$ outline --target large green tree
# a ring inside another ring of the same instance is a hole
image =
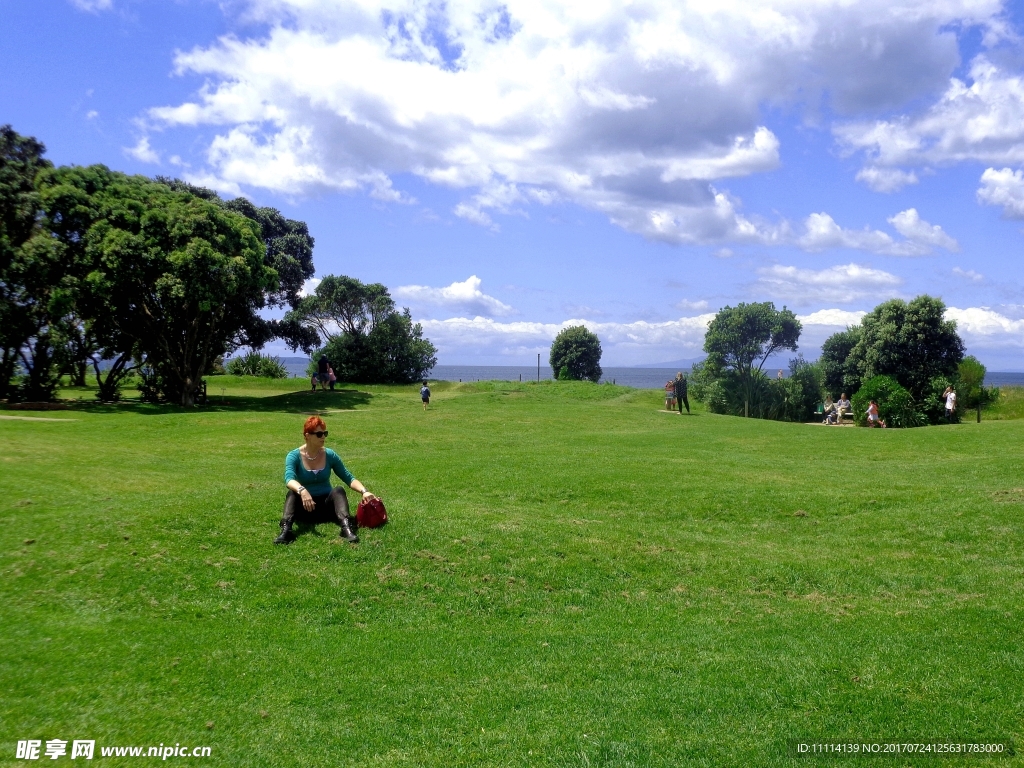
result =
[[[399,312],[386,287],[380,283],[366,284],[352,277],[327,275],[317,286],[313,293],[300,301],[295,309],[286,315],[284,323],[313,333],[324,345],[318,354],[326,354],[339,380],[358,383],[409,383],[423,378],[436,363],[436,348],[423,335],[422,325],[413,322],[408,308]],[[303,344],[296,331],[292,348],[303,347],[304,351],[313,352],[312,348]]]
[[[957,332],[955,321],[944,320],[945,306],[941,299],[922,294],[908,302],[896,298],[878,305],[861,320],[860,337],[850,351],[846,364],[847,380],[856,377],[855,385],[879,375],[890,376],[908,391],[917,403],[924,402],[930,394],[932,380],[937,377],[954,378],[964,354],[964,344]]]
[[[39,226],[39,198],[35,185],[37,174],[52,164],[43,158],[45,147],[35,139],[17,134],[10,125],[0,126],[0,397],[10,396],[12,379],[20,362],[29,374],[25,383],[29,397],[46,396],[56,383],[51,371],[52,352],[49,341],[49,311],[53,302],[62,303],[64,298],[55,289],[59,285],[62,261],[59,249],[46,241],[45,233]],[[37,361],[35,353],[37,347],[43,352]]]
[[[276,271],[265,263],[265,246],[256,222],[187,191],[179,191],[149,179],[112,172],[104,166],[54,168],[41,173],[39,187],[46,225],[74,263],[83,265],[79,288],[79,307],[87,322],[96,322],[101,342],[110,341],[108,352],[126,354],[129,342],[153,371],[164,394],[186,406],[193,404],[196,387],[215,359],[229,349],[247,341],[246,330],[257,325],[257,312],[265,306],[267,294],[280,288]]]
[[[796,350],[802,326],[792,311],[784,307],[780,311],[770,302],[748,304],[742,302],[735,307],[726,307],[719,311],[709,325],[704,338],[704,350],[708,356],[704,364],[709,371],[714,372],[725,370],[733,373],[744,396],[745,414],[749,414],[749,405],[753,399],[755,383],[768,357],[783,350]]]
[[[851,397],[858,388],[859,376],[848,363],[850,353],[860,339],[861,331],[860,326],[854,326],[831,336],[824,342],[819,362],[823,377],[824,390],[834,398],[845,392]]]
[[[599,338],[583,325],[565,328],[557,334],[550,349],[549,362],[555,377],[573,380],[589,380],[596,383],[600,380],[602,373],[600,362],[602,350]]]
[[[315,275],[313,259],[314,240],[304,222],[285,218],[276,208],[258,207],[242,196],[224,202],[214,191],[176,179],[157,177],[158,181],[177,191],[186,192],[240,214],[257,224],[265,246],[264,263],[276,271],[278,284],[264,295],[268,307],[285,307],[295,310],[301,301],[301,292],[304,282]],[[245,328],[241,331],[237,346],[261,347],[272,338],[279,337],[292,344],[293,348],[316,346],[317,338],[310,329],[292,321],[268,320],[254,314]]]

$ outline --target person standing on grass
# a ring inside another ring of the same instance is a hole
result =
[[[955,417],[956,409],[956,394],[952,386],[948,386],[943,394],[945,401],[945,414],[948,423],[952,423]]]
[[[678,411],[681,416],[684,404],[688,415],[690,410],[687,397],[687,379],[683,376],[682,372],[677,372],[676,378],[674,382],[674,392],[677,402]]]
[[[326,355],[322,354],[318,360],[317,369],[317,377],[322,391],[326,391],[327,385],[329,381],[329,372],[330,366]]]
[[[675,411],[675,401],[676,403],[674,384],[673,380],[668,380],[664,388],[665,392],[665,411]]]
[[[329,385],[330,390],[334,391],[337,378],[333,369],[330,365],[328,365]]]
[[[422,386],[420,391],[421,399],[423,405],[423,409],[427,410],[431,393],[427,381],[423,381]]]
[[[332,471],[353,490],[362,494],[362,498],[368,500],[376,498],[345,466],[337,453],[324,447],[328,433],[325,422],[318,416],[310,416],[303,426],[304,444],[288,453],[285,462],[284,478],[287,491],[280,527],[280,535],[274,540],[274,544],[288,544],[296,538],[291,528],[295,522],[313,523],[334,522],[340,526],[340,537],[353,544],[359,542],[357,520],[350,515],[348,500],[343,486],[332,486],[330,480]]]

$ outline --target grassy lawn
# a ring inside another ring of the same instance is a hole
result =
[[[0,420],[0,764],[12,764],[18,739],[95,739],[99,745],[209,745],[213,755],[199,764],[241,766],[529,766],[834,765],[835,759],[791,758],[788,740],[1016,740],[1024,733],[1024,453],[1024,420],[1003,419],[913,430],[831,429],[709,415],[677,416],[660,412],[662,393],[590,384],[437,384],[430,412],[422,412],[416,387],[383,387],[310,395],[304,379],[274,383],[224,377],[211,380],[212,405],[192,411],[131,403],[42,413],[2,412],[60,421]],[[291,547],[272,546],[281,510],[283,455],[301,442],[303,414],[323,411],[333,446],[358,478],[386,501],[393,522],[353,546],[339,543],[334,525],[305,531]],[[931,765],[932,758],[861,758],[856,765]],[[99,758],[101,765],[138,764],[136,759]],[[951,757],[943,765],[987,762]]]

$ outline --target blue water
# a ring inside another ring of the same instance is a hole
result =
[[[465,382],[493,380],[514,381],[536,381],[538,374],[537,366],[471,366],[437,365],[429,374],[428,379],[447,381],[461,381]],[[677,369],[660,368],[607,367],[603,369],[602,383],[607,382],[644,389],[662,389],[667,380],[675,377]],[[987,372],[985,383],[989,386],[1024,386],[1024,372]],[[280,359],[292,376],[305,377],[309,360],[305,358],[289,357]],[[549,379],[553,377],[550,366],[541,365],[539,377]],[[689,373],[688,369],[684,369],[683,373]]]

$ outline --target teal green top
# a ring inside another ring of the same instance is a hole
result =
[[[285,462],[284,482],[287,483],[292,480],[296,480],[300,483],[314,496],[320,496],[329,494],[332,488],[330,478],[332,470],[348,486],[355,478],[347,469],[336,452],[331,449],[326,449],[326,463],[323,469],[316,471],[310,471],[303,466],[299,447],[288,453]]]

